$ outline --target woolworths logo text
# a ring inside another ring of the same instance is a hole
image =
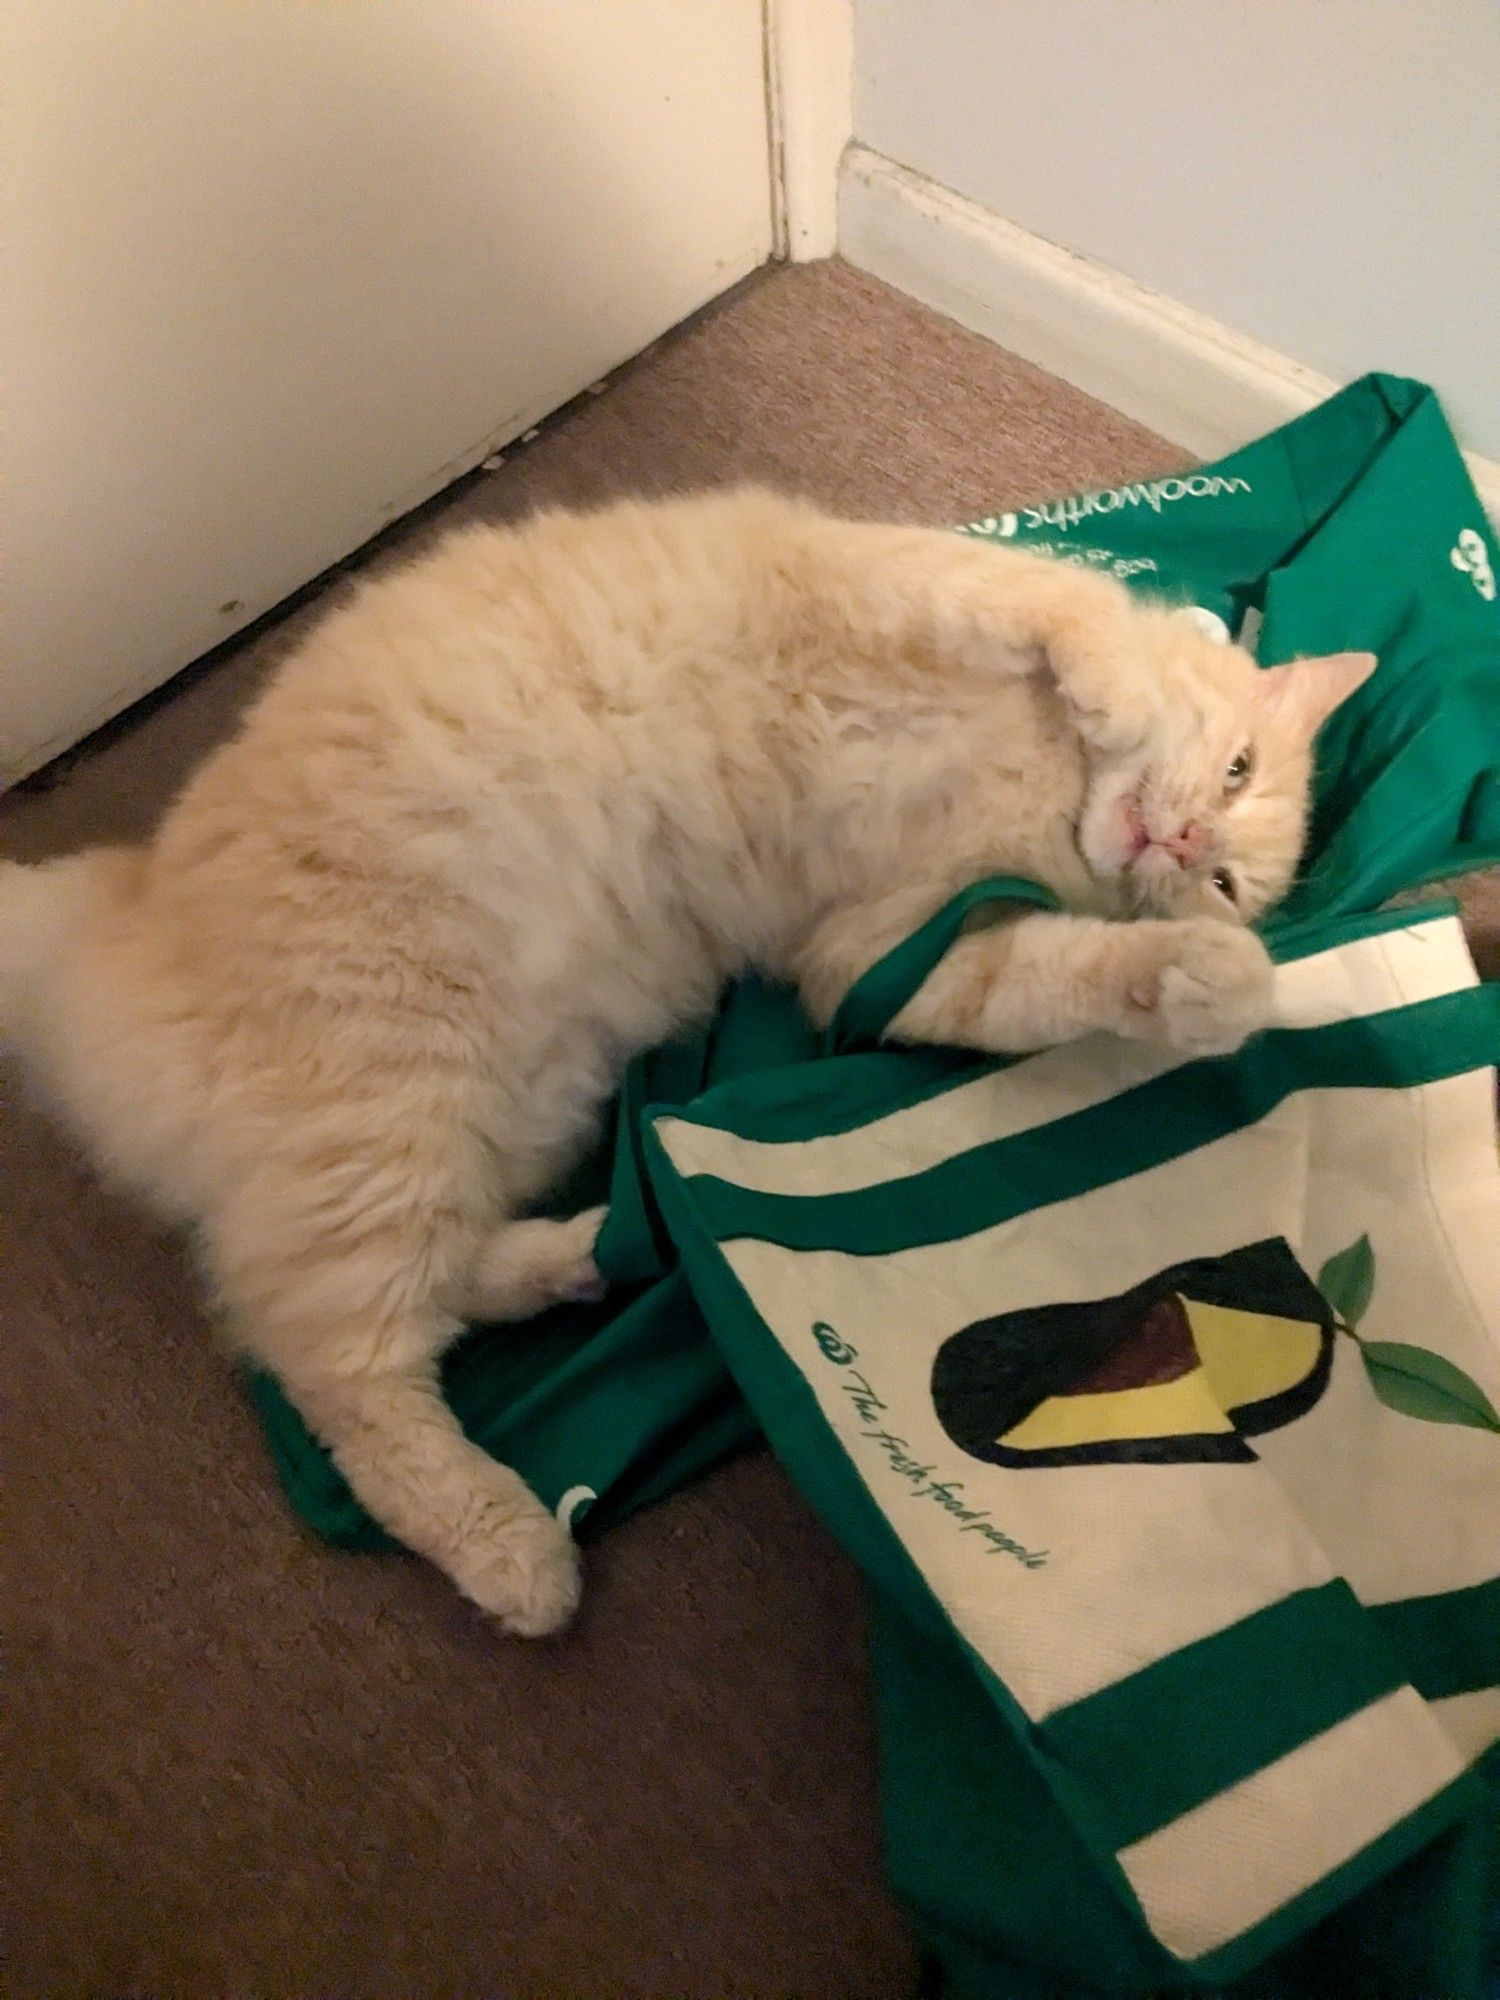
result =
[[[1213,498],[1252,491],[1249,481],[1241,477],[1199,474],[1137,483],[1075,496],[1017,512],[988,517],[974,523],[975,532],[1009,539],[1023,529],[1051,527],[1066,532],[1094,516],[1112,514],[1120,510],[1145,507],[1159,514],[1166,505],[1188,498]]]

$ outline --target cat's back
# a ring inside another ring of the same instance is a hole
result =
[[[547,839],[559,819],[575,833],[604,800],[617,831],[632,795],[650,819],[650,796],[693,796],[700,762],[718,754],[752,718],[735,714],[736,687],[748,708],[766,699],[764,674],[737,674],[725,663],[772,653],[772,631],[754,631],[758,593],[745,590],[746,561],[764,560],[792,503],[750,491],[659,503],[621,503],[591,514],[543,513],[513,527],[470,526],[448,535],[417,559],[355,586],[284,662],[234,738],[198,771],[157,839],[157,881],[216,897],[231,874],[236,898],[267,899],[288,869],[326,881],[471,879],[503,851],[576,845]]]
[[[751,489],[654,502],[621,502],[593,512],[543,512],[514,526],[472,525],[449,534],[417,558],[357,586],[284,663],[222,759],[221,779],[254,758],[284,758],[321,789],[326,761],[361,761],[371,771],[435,758],[451,782],[455,758],[492,767],[497,753],[529,765],[529,749],[578,750],[594,725],[639,716],[690,695],[728,655],[765,657],[773,648],[773,612],[763,593],[746,588],[747,576],[773,562],[776,539],[799,510],[796,503]]]

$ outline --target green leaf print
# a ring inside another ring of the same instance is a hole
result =
[[[1500,1417],[1478,1385],[1445,1357],[1411,1344],[1382,1341],[1364,1341],[1359,1345],[1375,1393],[1382,1403],[1408,1416],[1429,1421],[1453,1423],[1500,1433]]]
[[[1373,1291],[1375,1271],[1375,1260],[1368,1236],[1363,1234],[1357,1241],[1325,1262],[1318,1276],[1318,1288],[1341,1321],[1352,1331],[1368,1308]]]

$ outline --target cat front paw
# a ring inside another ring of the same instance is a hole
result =
[[[1056,687],[1068,708],[1080,741],[1094,750],[1114,757],[1140,749],[1159,725],[1164,704],[1159,667],[1147,644],[1140,611],[1122,586],[1110,578],[1080,567],[1053,578],[1058,588],[1044,627],[1043,650]]]
[[[1273,967],[1265,948],[1253,933],[1211,919],[1166,927],[1175,932],[1156,964],[1130,985],[1131,1031],[1145,1039],[1159,1039],[1191,1056],[1206,1057],[1231,1053],[1268,1025],[1271,1016]]]
[[[1118,684],[1105,688],[1090,702],[1076,693],[1068,698],[1073,725],[1083,745],[1107,757],[1135,756],[1145,748],[1160,722],[1161,701]]]

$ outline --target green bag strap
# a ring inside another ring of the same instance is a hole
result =
[[[1061,908],[1058,898],[1045,886],[1019,877],[993,876],[965,887],[912,934],[871,966],[845,994],[824,1037],[825,1052],[835,1054],[878,1043],[891,1023],[911,1000],[956,939],[973,908],[1006,901],[1054,912]]]

